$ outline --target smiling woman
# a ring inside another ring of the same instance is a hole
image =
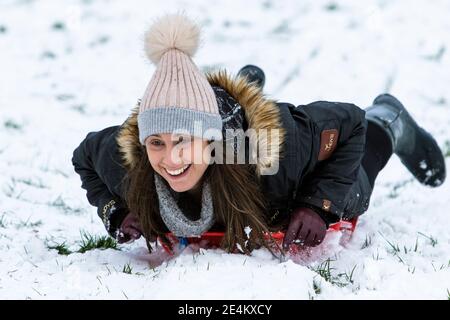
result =
[[[210,142],[201,138],[183,135],[166,134],[162,134],[152,135],[146,139],[146,148],[150,164],[154,170],[164,178],[169,184],[171,188],[177,192],[194,192],[201,189],[200,181],[209,164],[209,159],[204,159],[204,155],[208,149]]]
[[[223,96],[226,100],[218,100],[215,93],[220,91],[213,88],[191,59],[198,46],[199,30],[198,26],[182,15],[165,16],[155,23],[146,34],[146,54],[157,67],[139,105],[137,120],[140,144],[145,145],[145,153],[140,155],[139,166],[148,173],[128,173],[127,204],[131,212],[139,217],[144,236],[159,235],[166,243],[165,232],[170,231],[179,237],[198,236],[214,226],[227,230],[226,247],[232,251],[237,242],[248,250],[266,243],[264,233],[268,233],[263,197],[258,187],[254,170],[248,166],[218,166],[211,163],[211,141],[219,142],[223,141],[223,128],[242,129],[243,117],[241,107],[236,103],[228,110],[222,107],[229,98],[225,91],[217,96]],[[249,225],[254,231],[250,239],[244,236],[244,228]],[[186,193],[190,205],[180,203],[180,193]],[[226,126],[222,125],[224,115],[231,119]],[[194,219],[188,219],[186,213],[179,207],[184,207]],[[150,199],[142,193],[155,192]],[[248,192],[252,190],[252,198],[248,200]],[[128,140],[119,136],[119,141]],[[144,186],[149,180],[151,185]]]
[[[274,239],[266,236],[272,231],[284,230],[283,246],[316,246],[322,243],[330,224],[344,220],[354,220],[367,210],[376,178],[394,152],[420,183],[433,187],[441,186],[446,176],[445,162],[441,150],[432,136],[417,124],[400,102],[390,94],[380,94],[366,111],[351,103],[319,101],[297,106],[268,99],[263,95],[264,74],[257,66],[245,66],[235,78],[222,71],[203,74],[191,60],[199,41],[199,27],[183,15],[168,15],[155,22],[146,35],[145,48],[148,57],[157,67],[140,101],[123,124],[89,134],[75,151],[72,161],[76,171],[80,176],[89,201],[96,207],[110,235],[123,242],[144,236],[150,251],[152,241],[159,237],[164,244],[171,246],[167,233],[180,237],[199,237],[206,231],[220,230],[226,233],[221,246],[231,252],[238,248],[247,254],[259,246],[273,248]],[[215,157],[228,160],[229,153],[237,158],[244,153],[244,163],[214,161]],[[229,129],[238,134],[229,138]]]
[[[157,235],[166,245],[171,246],[171,242],[165,236],[169,231],[179,236],[201,235],[205,231],[220,230],[225,232],[223,247],[232,252],[238,243],[247,252],[262,245],[270,247],[264,234],[270,231],[267,226],[266,203],[258,183],[255,167],[246,164],[238,165],[221,165],[214,163],[191,161],[209,147],[209,142],[195,138],[185,144],[174,141],[170,135],[161,134],[147,138],[145,147],[138,144],[127,144],[138,136],[137,126],[132,120],[137,118],[135,113],[122,128],[117,138],[123,156],[128,173],[124,182],[125,196],[128,210],[138,216],[142,233],[146,239],[154,239]],[[173,175],[178,167],[183,169],[186,164],[190,166],[182,173],[178,175],[182,178]],[[250,225],[252,229],[251,237],[247,237],[244,229]],[[152,250],[150,242],[147,247]]]

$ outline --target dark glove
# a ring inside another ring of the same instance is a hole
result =
[[[283,249],[287,250],[290,244],[296,240],[299,240],[299,244],[313,247],[319,245],[325,237],[327,229],[327,224],[318,213],[309,208],[300,207],[294,210],[291,215],[290,222],[283,241]]]
[[[117,239],[118,237],[119,228],[122,222],[127,215],[129,211],[122,203],[119,199],[116,198],[112,199],[105,199],[100,201],[101,205],[98,208],[98,214],[102,220],[106,229],[108,233],[112,238]]]
[[[143,234],[138,217],[132,213],[128,213],[127,215],[122,222],[120,226],[119,231],[117,235],[117,239],[118,243],[126,243],[131,241],[132,242],[140,238]]]

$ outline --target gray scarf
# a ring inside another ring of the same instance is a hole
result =
[[[169,189],[164,182],[159,174],[155,173],[154,176],[156,190],[158,195],[160,212],[162,219],[168,228],[175,236],[182,237],[186,237],[199,236],[212,227],[215,222],[213,204],[210,186],[208,182],[203,183],[202,194],[202,199],[200,219],[193,221],[187,218],[180,209]]]

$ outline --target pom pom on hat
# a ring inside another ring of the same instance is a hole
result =
[[[150,61],[156,65],[167,51],[171,49],[177,49],[192,57],[198,49],[200,34],[200,29],[198,25],[183,14],[178,13],[176,14],[168,14],[158,19],[148,30],[145,35],[145,52]]]

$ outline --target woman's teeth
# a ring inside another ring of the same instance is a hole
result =
[[[172,171],[167,169],[166,170],[168,174],[169,172],[169,174],[174,176],[179,175],[185,171],[190,165],[187,165],[177,170]]]

